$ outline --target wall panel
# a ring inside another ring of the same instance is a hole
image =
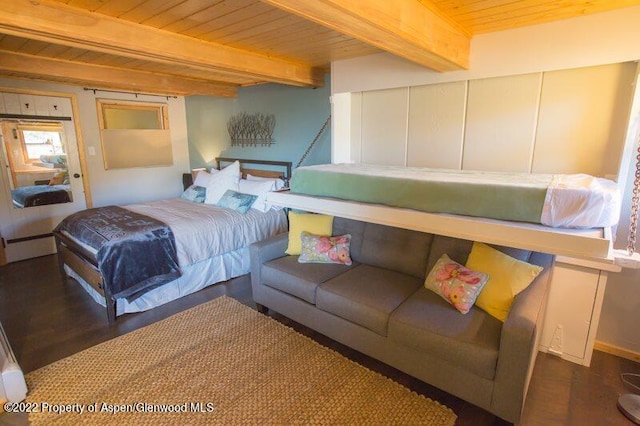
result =
[[[406,157],[406,147],[408,112],[408,88],[366,92],[362,93],[362,129],[361,160],[365,163],[392,165],[405,165]]]
[[[550,72],[544,74],[539,121],[534,155],[533,172],[542,173],[587,173],[600,176],[617,174],[625,137],[626,126],[635,73],[635,63],[625,63]]]
[[[466,100],[467,82],[458,82],[414,87],[410,88],[408,140],[408,166],[457,169],[461,168]]]
[[[514,76],[476,80],[470,81],[468,97],[463,160],[463,169],[476,170],[530,172],[541,80],[541,74],[526,74]]]
[[[351,140],[352,161],[358,162],[362,161],[361,155],[362,155],[362,93],[354,93],[351,98],[352,126],[350,130]]]
[[[473,170],[512,171],[542,173],[583,173],[616,178],[624,145],[626,127],[633,88],[636,63],[623,63],[543,73],[535,73],[458,82],[354,93],[351,111],[351,161],[368,163]]]

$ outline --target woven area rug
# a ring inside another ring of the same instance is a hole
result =
[[[222,297],[86,350],[30,373],[26,377],[29,390],[28,400],[41,412],[29,414],[31,424],[279,424],[402,424],[453,425],[457,416],[447,407],[415,393],[385,377],[354,362],[283,325],[227,297]]]

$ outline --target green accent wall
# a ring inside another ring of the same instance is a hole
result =
[[[295,166],[311,143],[330,113],[330,81],[328,73],[325,79],[325,86],[314,89],[272,84],[267,84],[240,88],[236,100],[209,96],[191,96],[186,98],[186,107],[190,168],[211,167],[215,165],[214,158],[218,156],[249,159],[291,161]],[[226,124],[229,117],[240,112],[274,114],[276,119],[274,134],[275,144],[268,146],[245,147],[231,146]],[[331,163],[331,129],[329,125],[308,156],[303,165]]]

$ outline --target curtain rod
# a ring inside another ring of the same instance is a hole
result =
[[[122,91],[103,89],[92,88],[84,87],[83,90],[88,91],[93,91],[94,95],[98,92],[120,93],[123,94],[131,94],[135,95],[136,99],[139,95],[149,96],[162,97],[167,99],[167,100],[171,98],[177,99],[178,97],[179,96],[171,95],[164,95],[145,93]]]

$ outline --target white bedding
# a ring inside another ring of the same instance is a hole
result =
[[[179,265],[185,267],[215,256],[234,251],[271,236],[288,231],[288,227],[286,215],[283,210],[271,210],[265,213],[250,209],[245,215],[232,210],[202,203],[196,203],[182,199],[176,198],[144,203],[127,205],[123,207],[132,211],[152,217],[165,223],[170,227],[174,235]],[[77,240],[65,231],[66,235],[90,252],[96,253],[95,249]]]
[[[193,264],[211,257],[236,250],[276,234],[287,231],[287,221],[285,213],[281,210],[271,210],[265,213],[252,209],[244,214],[228,209],[202,203],[195,203],[187,200],[176,198],[145,203],[126,205],[126,209],[152,217],[165,223],[172,229],[176,242],[178,260],[181,267]]]
[[[616,225],[619,219],[621,208],[621,199],[616,182],[583,174],[572,174],[570,175],[554,175],[552,180],[547,189],[541,217],[541,223],[548,226],[571,228],[588,228],[597,223],[601,227],[610,227]]]
[[[187,295],[215,283],[225,281],[249,272],[249,245],[266,238],[287,231],[288,225],[285,210],[270,210],[264,213],[251,208],[245,215],[232,210],[177,198],[123,206],[132,211],[152,217],[165,223],[172,229],[175,238],[178,260],[182,273],[180,278],[156,288],[130,302],[125,299],[117,299],[116,304],[117,315],[134,312],[144,311]],[[104,298],[69,267],[65,265],[67,273],[78,281],[97,303],[105,305]],[[74,239],[78,243],[95,254],[95,249]]]

